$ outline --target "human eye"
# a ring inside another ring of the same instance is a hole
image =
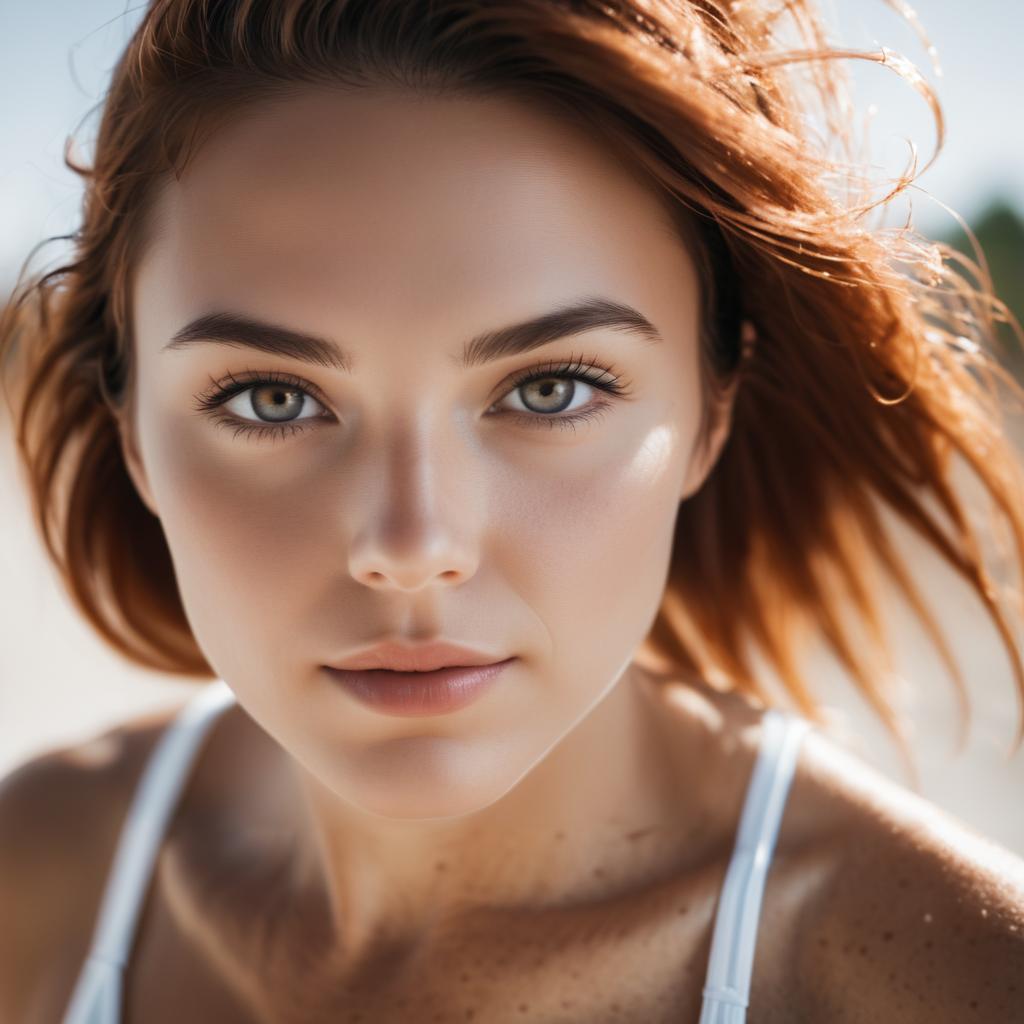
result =
[[[316,390],[311,384],[290,374],[278,371],[257,372],[248,370],[239,376],[229,373],[221,381],[211,379],[211,388],[196,398],[195,407],[212,418],[216,424],[234,430],[233,437],[245,435],[255,439],[277,438],[301,432],[309,428],[308,420],[324,419],[324,405],[314,394]],[[300,415],[312,406],[319,406],[322,411],[311,415]]]
[[[530,426],[575,430],[577,423],[601,417],[612,405],[616,398],[629,397],[629,389],[613,371],[593,359],[570,359],[570,362],[552,362],[526,370],[515,376],[503,397],[514,396],[518,397],[521,408],[502,411],[502,415],[511,415]],[[603,393],[614,397],[596,397],[566,414],[555,415],[571,407],[579,392],[578,383],[583,383],[584,398],[587,391]],[[525,400],[517,395],[523,390],[529,397]],[[499,408],[496,402],[492,409]]]
[[[211,416],[216,425],[231,429],[234,437],[242,435],[258,440],[290,436],[309,429],[310,421],[330,418],[315,386],[284,371],[246,371],[237,376],[229,372],[222,380],[210,379],[211,387],[194,401],[197,410]],[[580,394],[600,392],[607,396],[628,397],[630,392],[627,386],[612,370],[593,359],[571,359],[567,362],[550,362],[519,372],[508,384],[502,398],[517,397],[521,408],[501,409],[499,402],[491,405],[491,411],[514,417],[530,426],[575,430],[577,424],[600,417],[613,404],[614,398],[594,398],[573,409],[572,404]],[[525,401],[518,395],[522,391],[526,396]]]

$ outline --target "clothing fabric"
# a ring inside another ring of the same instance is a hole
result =
[[[121,1024],[123,978],[159,849],[203,739],[220,714],[234,704],[234,694],[222,679],[203,687],[177,714],[156,743],[134,793],[107,879],[89,951],[61,1024]],[[805,718],[771,708],[763,716],[759,751],[746,791],[736,840],[717,906],[699,1024],[744,1024],[763,892],[802,737],[812,725]]]
[[[743,1024],[746,1015],[762,897],[801,743],[812,723],[802,717],[772,708],[763,715],[759,751],[746,793],[736,840],[717,907],[699,1024]]]

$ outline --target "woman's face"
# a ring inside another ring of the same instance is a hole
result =
[[[238,117],[205,146],[180,182],[170,183],[157,204],[153,239],[136,271],[134,305],[138,367],[135,422],[125,435],[129,467],[143,498],[163,523],[187,616],[205,656],[250,715],[321,782],[357,807],[394,818],[458,815],[489,805],[509,790],[614,686],[647,634],[663,595],[678,503],[699,486],[718,448],[692,461],[699,420],[697,275],[654,196],[587,133],[556,117],[509,100],[432,99],[311,89]],[[514,661],[479,699],[455,712],[415,717],[380,713],[351,696],[322,667],[380,639],[453,640]],[[517,352],[481,343],[493,332],[595,299],[599,311],[635,309],[658,334],[609,322]],[[260,323],[262,333],[199,327],[168,348],[190,321],[219,313]],[[315,362],[294,347],[279,352],[269,325],[321,339]],[[562,366],[581,375],[543,379]],[[212,404],[223,387],[236,388],[219,407]],[[533,369],[541,380],[516,386]]]

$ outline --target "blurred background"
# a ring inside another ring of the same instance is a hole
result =
[[[1024,322],[1024,132],[1019,108],[1024,104],[1024,67],[1018,47],[1024,32],[1024,6],[995,0],[918,0],[914,10],[935,51],[932,55],[914,27],[881,0],[831,0],[823,9],[842,48],[901,52],[936,90],[946,120],[947,140],[937,160],[884,216],[883,224],[902,224],[909,216],[919,232],[971,252],[965,235],[949,208],[965,219],[981,243],[997,292]],[[90,155],[96,116],[112,67],[145,7],[120,0],[0,0],[0,302],[5,302],[32,247],[47,237],[69,234],[78,225],[79,181],[62,163],[64,141],[74,134],[76,156]],[[0,776],[38,752],[85,738],[127,717],[179,704],[194,685],[132,666],[105,648],[73,610],[34,533],[4,410],[0,411]],[[898,643],[899,673],[889,682],[910,726],[922,795],[982,834],[1024,856],[1024,750],[1010,752],[1021,710],[1008,659],[978,600],[918,540],[887,518],[951,642],[968,684],[973,709],[965,747],[956,745],[961,725],[952,682],[916,621],[894,595],[887,595],[887,617]],[[875,179],[904,172],[915,149],[919,168],[931,158],[936,143],[933,117],[922,96],[887,67],[855,60],[848,63]],[[904,785],[912,785],[898,751],[841,669],[824,650],[813,650],[810,667],[836,739]],[[29,268],[51,269],[68,257],[67,243],[57,240],[36,253]],[[1020,449],[1024,440],[1018,415],[1007,409],[1007,429]],[[1002,358],[1019,374],[1021,353],[1012,347]]]

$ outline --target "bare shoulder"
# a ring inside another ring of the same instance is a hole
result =
[[[41,753],[0,779],[0,921],[0,1019],[26,1021],[55,1019],[57,1009],[66,999],[88,947],[103,887],[128,806],[150,751],[175,709],[137,717],[82,742]]]
[[[837,1022],[876,1019],[894,1023],[984,1021],[1024,1022],[1024,860],[933,804],[895,782],[815,730],[806,736],[799,781],[811,806],[831,804],[828,866],[804,902],[793,970],[804,1020]]]

